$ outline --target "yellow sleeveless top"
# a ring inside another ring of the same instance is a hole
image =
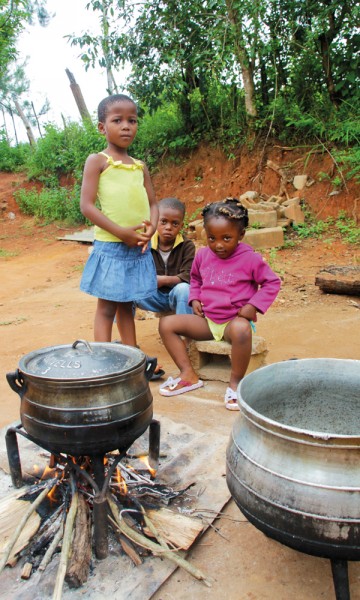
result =
[[[134,164],[125,164],[121,161],[114,161],[112,157],[103,152],[99,152],[107,158],[107,166],[100,176],[97,196],[99,201],[102,213],[114,222],[123,227],[129,227],[140,224],[145,219],[150,220],[150,209],[148,197],[144,184],[144,166],[142,162],[134,159]],[[108,242],[119,242],[121,240],[105,230],[95,225],[94,231],[96,240]]]

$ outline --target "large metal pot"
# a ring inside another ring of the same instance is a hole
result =
[[[103,343],[90,343],[78,340],[71,345],[62,345],[44,348],[25,355],[20,361],[17,371],[7,374],[7,380],[12,389],[19,394],[21,401],[20,413],[22,425],[33,441],[51,452],[58,453],[62,452],[76,456],[101,454],[116,449],[125,450],[146,430],[152,419],[152,396],[145,375],[146,357],[139,349],[119,344]]]
[[[233,429],[227,450],[227,483],[233,497],[241,510],[254,525],[271,537],[293,548],[311,554],[337,560],[360,560],[360,361],[333,359],[305,359],[277,363],[255,371],[244,378],[238,389],[238,400],[241,410]]]

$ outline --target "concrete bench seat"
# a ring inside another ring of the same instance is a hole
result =
[[[231,346],[228,342],[211,340],[209,341],[192,341],[189,346],[189,354],[193,367],[198,373],[201,379],[208,380],[228,382],[231,366]],[[251,357],[247,373],[249,373],[266,364],[267,347],[265,339],[259,336],[253,335],[252,340],[252,350]]]

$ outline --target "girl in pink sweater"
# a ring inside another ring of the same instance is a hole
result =
[[[232,344],[230,382],[225,394],[225,407],[230,410],[239,410],[236,393],[238,384],[245,374],[250,360],[252,347],[252,329],[257,318],[257,312],[264,314],[276,298],[280,288],[280,279],[263,260],[262,256],[254,251],[252,247],[242,242],[248,222],[247,211],[236,198],[228,198],[223,201],[209,204],[202,211],[208,246],[200,249],[196,255],[192,266],[191,273],[189,302],[192,306],[194,315],[171,315],[161,319],[159,329],[164,345],[180,371],[179,376],[174,379],[170,377],[160,388],[160,395],[171,396],[181,394],[203,386],[191,364],[182,337],[198,340],[224,340]]]

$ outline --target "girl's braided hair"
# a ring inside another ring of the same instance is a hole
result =
[[[244,229],[248,226],[249,221],[247,209],[243,206],[239,200],[231,197],[228,197],[221,201],[207,204],[203,209],[201,213],[204,219],[204,226],[208,220],[213,217],[223,217],[229,220],[238,221],[240,226],[241,224]]]

